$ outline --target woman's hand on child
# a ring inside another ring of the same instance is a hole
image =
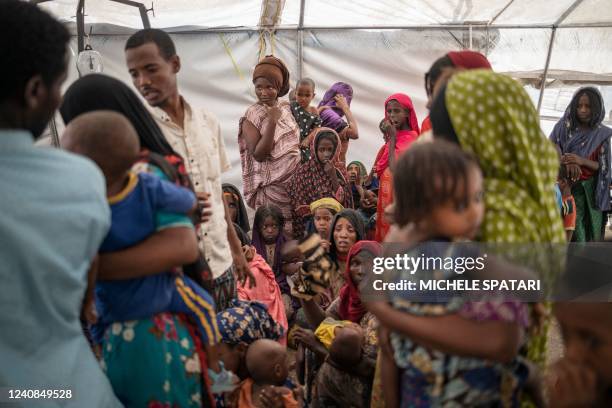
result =
[[[270,385],[262,389],[260,393],[260,400],[261,404],[265,407],[276,408],[284,408],[285,404],[284,402],[283,395],[292,392],[286,387],[282,387],[274,386]]]
[[[256,287],[256,283],[254,275],[251,271],[247,261],[243,252],[239,252],[234,254],[232,250],[232,255],[234,267],[235,274],[240,285],[247,286],[247,280],[248,282],[248,288]]]
[[[567,358],[562,358],[549,369],[550,374],[546,381],[547,389],[550,399],[549,406],[554,407],[587,407],[594,406],[596,401],[597,389],[597,377],[595,372],[585,365],[576,363],[571,361]]]
[[[313,331],[301,328],[302,327],[296,327],[294,334],[294,338],[296,342],[300,342],[306,347],[311,350],[318,346],[320,343],[316,337]]]
[[[212,205],[209,200],[210,196],[210,193],[200,192],[195,194],[198,202],[198,207],[200,210],[199,219],[200,217],[200,222],[205,223],[209,221],[212,216],[212,212],[210,209]]]
[[[248,261],[246,262],[251,262],[253,259],[256,252],[256,251],[255,247],[248,245],[244,245],[242,248],[245,258]]]

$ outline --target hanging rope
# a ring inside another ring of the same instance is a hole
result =
[[[218,33],[219,37],[223,43],[224,49],[231,61],[235,71],[237,74],[240,80],[244,80],[244,76],[241,71],[237,63],[234,58],[230,48],[223,34],[224,33]]]
[[[275,28],[280,22],[280,17],[284,8],[285,0],[264,0],[262,3],[262,11],[259,23],[260,30],[259,31],[259,50],[258,59],[260,60],[265,57],[268,46],[268,42],[269,40],[271,55],[274,55],[276,43],[275,36]],[[269,15],[270,9],[271,11],[274,6],[274,15]],[[266,36],[268,37],[268,41],[266,41]]]

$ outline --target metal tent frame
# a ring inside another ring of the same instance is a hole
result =
[[[550,30],[550,38],[546,56],[546,60],[542,73],[537,108],[538,114],[541,109],[549,71],[551,58],[558,29],[583,28],[612,28],[612,21],[605,21],[589,23],[577,23],[563,24],[585,0],[575,0],[561,15],[553,24],[496,24],[497,20],[508,10],[515,0],[509,0],[499,12],[488,21],[476,22],[467,22],[463,24],[447,24],[375,26],[362,25],[342,26],[321,26],[304,24],[307,0],[300,0],[298,25],[294,27],[266,27],[265,30],[278,31],[292,31],[297,32],[296,48],[297,52],[297,72],[299,77],[303,75],[304,53],[304,31],[373,30],[468,30],[469,49],[473,44],[473,29],[485,30],[488,39],[490,29],[539,29]],[[213,33],[254,32],[261,31],[264,27],[258,26],[254,27],[236,27],[208,28],[188,30],[176,30],[168,29],[169,32],[184,33]],[[83,50],[85,33],[84,24],[84,10],[85,0],[79,0],[76,11],[77,19],[77,32],[79,52]],[[108,0],[114,2],[138,8],[144,28],[149,28],[150,24],[148,16],[148,10],[143,3],[130,0]],[[37,4],[54,0],[31,0]],[[488,42],[485,53],[488,54]]]

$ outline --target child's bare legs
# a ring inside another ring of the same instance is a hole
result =
[[[386,408],[396,408],[400,406],[399,387],[399,370],[394,361],[393,356],[393,352],[389,340],[389,331],[382,324],[379,328],[379,347],[380,365],[381,381]]]

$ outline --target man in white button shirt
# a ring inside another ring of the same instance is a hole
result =
[[[230,168],[217,118],[209,112],[191,105],[179,94],[176,76],[181,66],[174,44],[168,34],[159,29],[143,29],[132,35],[128,40],[125,47],[127,66],[134,85],[147,102],[155,119],[171,146],[183,159],[199,199],[210,203],[213,217],[203,216],[203,222],[198,232],[200,248],[211,269],[214,280],[214,296],[218,312],[226,308],[229,302],[236,297],[235,275],[243,282],[247,277],[254,284],[254,279],[249,269],[233,225],[229,220],[229,213],[222,196],[221,174]]]

